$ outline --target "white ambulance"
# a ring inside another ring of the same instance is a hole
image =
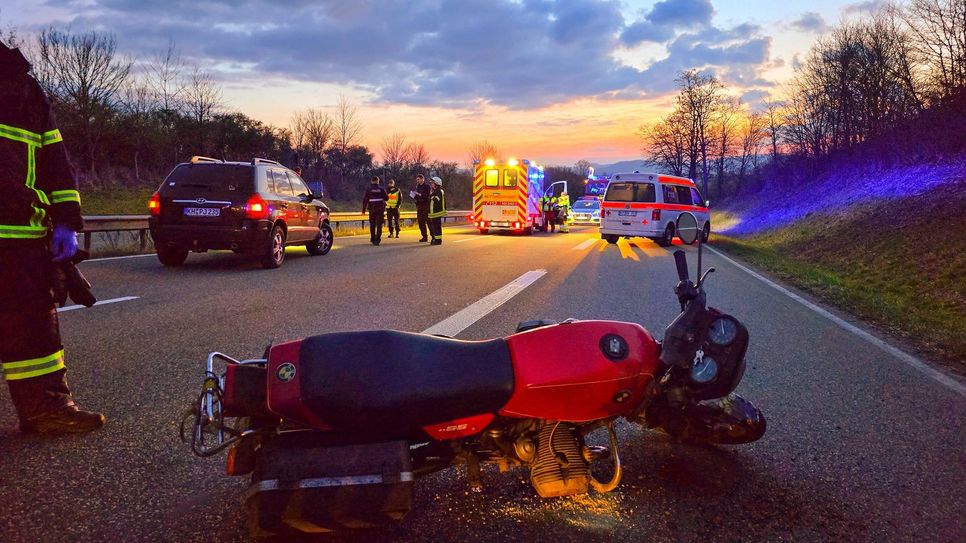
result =
[[[622,237],[648,237],[663,246],[670,246],[676,233],[677,219],[682,212],[690,212],[696,218],[698,227],[702,229],[703,241],[707,241],[711,227],[707,204],[692,180],[681,177],[651,173],[634,172],[614,175],[609,182],[601,206],[601,238],[615,244]]]

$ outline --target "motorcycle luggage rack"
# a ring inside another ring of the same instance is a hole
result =
[[[242,438],[253,433],[253,430],[238,431],[225,425],[222,409],[222,396],[224,388],[224,373],[215,373],[215,361],[220,360],[229,365],[249,365],[266,364],[268,359],[253,359],[239,360],[219,352],[212,352],[207,356],[203,389],[197,401],[196,408],[185,415],[181,424],[181,438],[183,442],[189,442],[186,430],[186,424],[190,418],[194,418],[194,427],[191,433],[190,442],[192,451],[198,456],[207,457],[218,453]],[[210,428],[214,429],[214,442],[210,442],[208,438],[213,437]],[[232,436],[226,439],[226,434]]]

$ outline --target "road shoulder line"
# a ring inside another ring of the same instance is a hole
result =
[[[809,301],[780,285],[732,259],[721,252],[705,244],[706,248],[738,268],[836,324],[840,327],[858,336],[897,358],[909,366],[940,384],[966,398],[966,386],[955,378],[948,375],[932,367],[925,362],[905,352]]]
[[[122,297],[97,301],[93,307],[138,299],[140,298],[137,296],[126,296]],[[79,305],[64,306],[66,307],[57,308],[57,313],[81,309],[85,309],[87,306]]]
[[[542,277],[547,274],[546,270],[540,269],[527,272],[499,289],[425,330],[421,333],[449,336],[455,336],[505,303]]]

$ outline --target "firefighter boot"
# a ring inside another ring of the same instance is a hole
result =
[[[75,405],[66,381],[66,370],[62,370],[28,379],[7,381],[12,399],[20,419],[20,430],[25,433],[37,432],[42,433],[66,432],[79,433],[91,431],[101,427],[106,419],[103,415],[81,410]]]
[[[20,430],[25,433],[86,433],[97,429],[103,426],[106,420],[103,414],[79,409],[76,405],[71,405],[52,412],[33,417],[21,423]]]

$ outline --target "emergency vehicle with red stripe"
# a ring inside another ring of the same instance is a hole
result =
[[[648,237],[663,246],[670,246],[677,231],[677,219],[684,212],[692,213],[697,221],[698,227],[702,229],[703,241],[707,241],[711,228],[710,216],[707,202],[703,199],[694,182],[688,178],[652,173],[641,173],[635,172],[614,175],[607,186],[601,206],[601,237],[611,243],[616,243],[622,237]]]
[[[473,197],[473,212],[470,219],[483,235],[493,228],[531,234],[534,228],[542,228],[544,224],[544,215],[541,210],[540,200],[544,193],[544,168],[527,159],[509,159],[502,162],[489,157],[485,161],[474,160]]]

